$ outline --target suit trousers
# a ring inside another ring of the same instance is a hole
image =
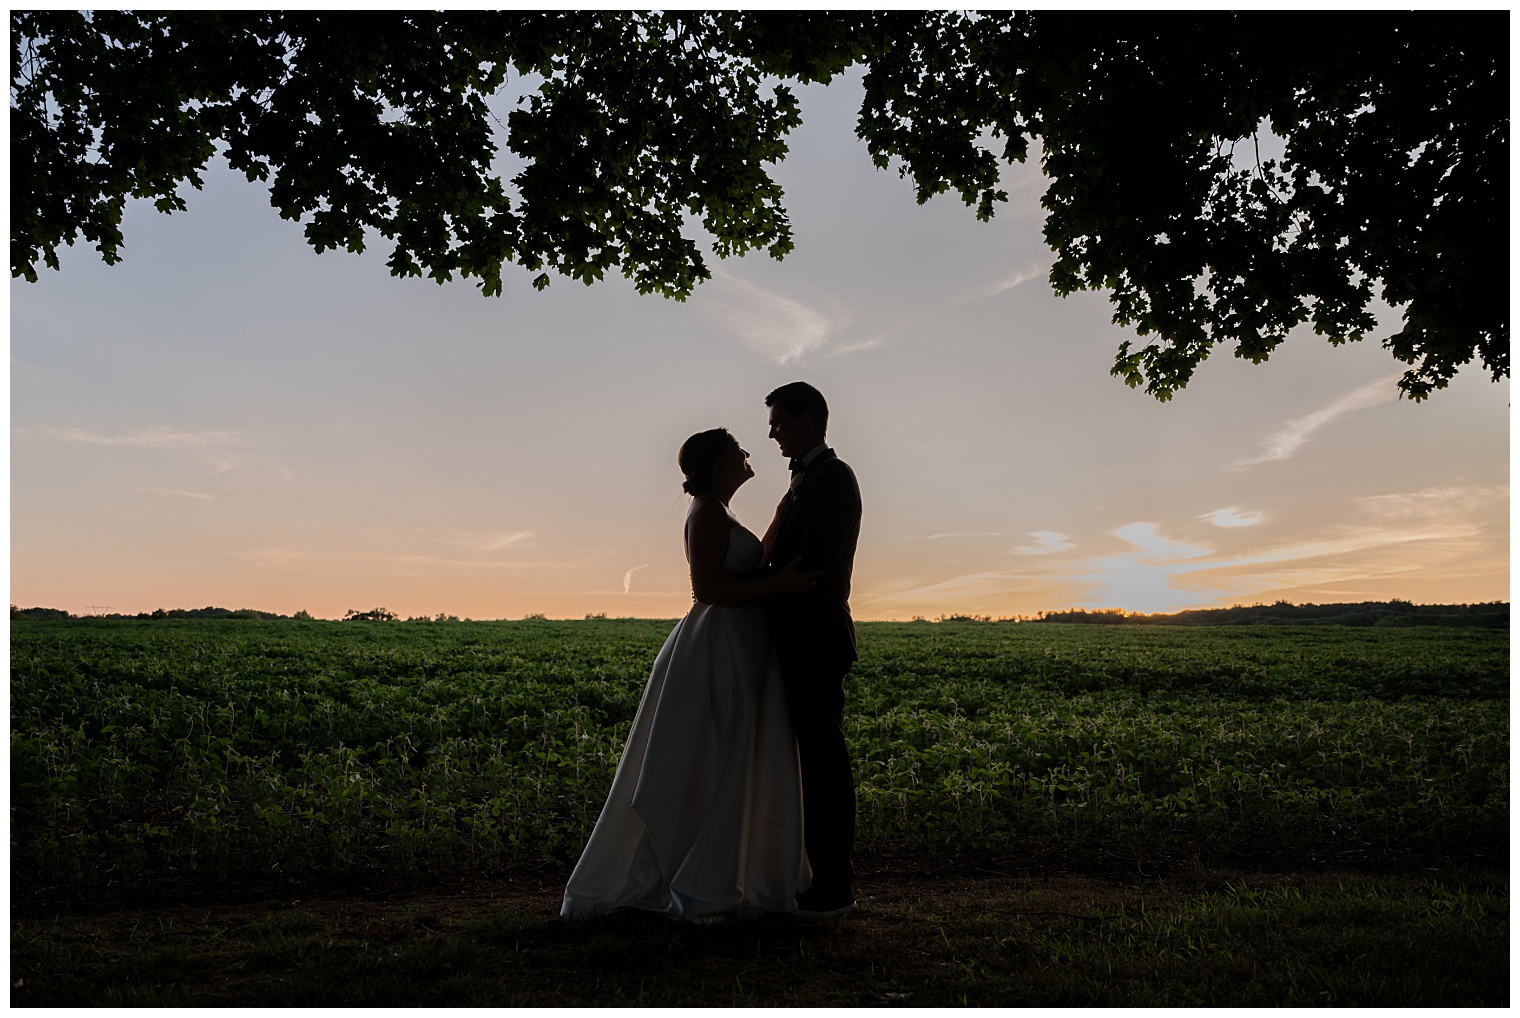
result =
[[[780,661],[789,713],[796,733],[803,795],[804,841],[813,874],[813,887],[828,895],[852,893],[853,870],[851,860],[856,831],[856,798],[852,769],[844,733],[843,712],[845,697],[843,684],[851,662],[831,663],[793,659]]]

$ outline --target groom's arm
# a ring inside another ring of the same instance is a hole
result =
[[[826,574],[837,568],[858,533],[861,510],[861,501],[857,482],[849,466],[836,460],[816,478],[816,488],[806,499],[813,504],[807,515],[800,555],[802,562],[799,568],[809,571],[822,571]],[[775,575],[779,568],[771,563],[779,522],[788,499],[784,496],[763,539],[765,566],[737,574],[743,578],[759,578]]]
[[[780,566],[773,563],[772,559],[780,521],[790,495],[789,491],[780,501],[762,540],[763,550],[761,566],[755,569],[737,572],[736,576],[747,579],[771,577],[780,571]]]
[[[783,512],[792,493],[788,491],[778,503],[772,519],[762,539],[763,550],[762,561],[767,567],[771,564],[779,527]]]
[[[774,576],[779,572],[781,567],[773,565],[765,565],[749,570],[734,571],[733,575],[739,579],[764,579]],[[784,596],[777,594],[772,594],[771,596]]]

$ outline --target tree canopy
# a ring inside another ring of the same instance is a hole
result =
[[[1369,308],[1375,292],[1402,313],[1402,327],[1381,341],[1408,368],[1398,386],[1420,400],[1476,357],[1495,380],[1508,375],[1508,13],[1234,14],[591,12],[12,12],[12,273],[31,280],[81,236],[110,264],[121,259],[125,200],[148,199],[165,213],[185,209],[179,185],[201,186],[201,172],[219,152],[251,181],[264,181],[281,216],[301,222],[312,248],[362,251],[371,232],[393,244],[387,265],[395,275],[477,279],[484,294],[500,295],[503,264],[522,265],[545,287],[552,271],[590,283],[616,268],[643,292],[683,299],[711,272],[687,217],[700,222],[719,258],[761,249],[780,259],[794,246],[780,188],[770,175],[801,115],[789,83],[825,82],[859,63],[866,88],[857,129],[877,164],[910,178],[919,201],[953,190],[985,221],[1007,199],[998,182],[1007,164],[1036,155],[1047,178],[1045,239],[1056,255],[1049,277],[1055,291],[1108,290],[1116,321],[1141,337],[1121,344],[1113,373],[1164,401],[1181,388],[1217,344],[1260,363],[1302,322],[1334,343],[1359,340],[1377,325]],[[507,85],[526,93],[501,125],[485,100]],[[495,168],[500,143],[523,165],[507,182]]]

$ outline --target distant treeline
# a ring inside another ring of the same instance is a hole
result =
[[[114,619],[245,619],[272,620],[314,620],[314,616],[303,610],[290,616],[251,609],[230,609],[208,606],[196,609],[159,609],[135,614],[111,613],[93,613],[82,617]],[[11,604],[11,619],[64,620],[81,618],[60,609],[42,607],[22,608]],[[344,621],[401,621],[401,616],[382,607],[361,612],[351,609],[346,613]],[[460,621],[456,616],[440,614],[435,618],[422,617],[405,619],[405,621]],[[540,615],[529,617],[544,618]]]
[[[1251,625],[1440,626],[1508,628],[1510,607],[1507,602],[1449,605],[1417,605],[1410,602],[1395,601],[1296,605],[1283,601],[1269,605],[1233,606],[1228,608],[1184,611],[1172,614],[1125,613],[1121,610],[1087,611],[1081,609],[1044,613],[1024,621],[1050,623],[1149,625]]]
[[[1273,604],[1185,611],[1173,614],[1126,613],[1120,609],[1098,610],[1071,609],[1028,616],[999,617],[960,614],[939,616],[938,622],[1052,623],[1102,625],[1252,625],[1435,626],[1509,628],[1509,602],[1448,605],[1419,605],[1399,600],[1375,602],[1294,605],[1284,600]],[[313,620],[313,616],[302,610],[290,616],[250,609],[228,609],[210,606],[197,609],[158,609],[150,613],[87,616],[117,619],[212,619]],[[20,608],[11,604],[11,619],[62,620],[78,618],[64,610],[44,607]],[[400,616],[381,607],[363,612],[349,610],[344,621],[403,621]],[[421,617],[404,619],[409,622],[459,621],[458,617],[440,614],[435,618]],[[587,615],[586,619],[603,619],[604,615]],[[525,618],[544,619],[540,613]]]
[[[158,609],[133,615],[115,613],[89,617],[152,619],[213,619],[226,618],[275,620],[282,619],[312,619],[311,615],[304,611],[289,616],[250,609],[229,609],[210,606],[196,609]],[[40,607],[21,608],[11,604],[11,619],[67,620],[79,617],[60,609]]]

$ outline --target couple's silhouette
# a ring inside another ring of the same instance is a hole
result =
[[[840,916],[854,908],[851,859],[855,830],[855,791],[843,729],[844,679],[857,654],[848,598],[861,514],[860,492],[853,473],[824,442],[829,410],[822,394],[805,382],[793,382],[768,394],[770,436],[791,461],[792,481],[762,539],[743,527],[729,509],[729,498],[753,475],[746,452],[724,428],[700,433],[684,442],[678,458],[692,502],[686,523],[686,549],[695,604],[673,630],[656,659],[608,798],[565,892],[562,915],[591,916],[622,908],[646,909],[693,922],[785,912],[805,915]]]

